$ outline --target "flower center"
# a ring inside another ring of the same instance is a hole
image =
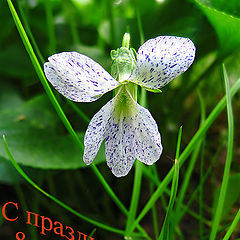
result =
[[[126,83],[128,84],[123,84],[118,90],[117,95],[116,93],[115,107],[114,114],[117,119],[120,119],[124,117],[128,119],[136,115],[138,110],[137,109],[135,100],[137,97],[137,89],[135,84],[131,83]]]

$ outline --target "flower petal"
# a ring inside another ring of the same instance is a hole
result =
[[[137,63],[128,81],[133,82],[141,86],[152,89],[157,89],[164,86],[179,75],[187,70],[192,63],[194,59],[195,55],[195,47],[193,43],[190,39],[186,38],[177,37],[171,36],[162,36],[146,41],[139,49],[137,55]]]
[[[94,115],[89,124],[84,138],[84,151],[83,160],[86,164],[90,164],[94,159],[95,158],[103,140],[105,139],[107,130],[109,127],[109,120],[112,115],[114,106],[113,102],[114,98],[106,104]]]
[[[138,104],[139,112],[135,119],[135,124],[136,128],[135,135],[135,148],[136,158],[140,161],[148,165],[152,165],[154,163],[159,159],[162,152],[161,138],[159,133],[157,124],[148,110]]]
[[[49,62],[44,64],[44,70],[47,78],[58,91],[66,97],[73,101],[80,102],[89,102],[94,101],[101,97],[105,93],[117,87],[120,84],[106,71],[100,65],[90,58],[86,56],[76,52],[64,52],[57,54],[55,54],[48,58]]]
[[[106,158],[107,164],[111,170],[113,174],[117,177],[119,177],[127,175],[133,165],[136,158],[135,155],[134,146],[135,142],[134,141],[134,137],[135,131],[133,123],[134,121],[132,117],[129,119],[125,117],[118,119],[113,116],[110,120],[110,126],[105,143]]]
[[[86,132],[84,138],[84,149],[83,160],[86,164],[90,164],[94,159],[95,158],[103,140],[106,138],[106,133],[109,127],[109,121],[113,113],[113,110],[114,106],[113,102],[114,98],[106,104],[94,115],[89,124]]]

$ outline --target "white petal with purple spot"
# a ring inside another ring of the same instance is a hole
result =
[[[136,158],[135,155],[135,140],[134,142],[135,136],[135,131],[133,123],[134,122],[133,118],[127,119],[129,118],[123,117],[117,120],[113,115],[110,121],[109,132],[107,133],[107,137],[105,143],[106,158],[107,164],[115,176],[119,177],[127,175],[133,165]]]
[[[186,38],[177,37],[171,36],[162,36],[146,41],[139,49],[137,55],[137,63],[129,79],[128,80],[144,87],[151,89],[156,89],[160,88],[164,86],[179,75],[187,70],[192,63],[194,59],[195,55],[195,47],[193,43],[190,39]]]
[[[44,64],[44,70],[47,78],[56,89],[63,95],[71,100],[78,102],[89,102],[94,101],[101,97],[105,93],[115,88],[119,85],[118,81],[116,80],[106,71],[100,65],[90,58],[82,54],[75,52],[64,52],[57,54],[55,54],[48,58],[49,62]]]
[[[89,124],[84,138],[84,153],[83,160],[86,164],[90,164],[94,159],[95,158],[103,140],[106,138],[106,134],[109,128],[109,121],[113,113],[114,104],[113,103],[114,99],[112,99],[106,104],[94,115]]]
[[[136,116],[135,121],[135,146],[135,150],[136,158],[140,161],[148,165],[152,165],[154,163],[159,159],[162,152],[161,138],[158,129],[158,127],[155,121],[149,111],[140,105],[138,105],[139,110],[139,114]]]

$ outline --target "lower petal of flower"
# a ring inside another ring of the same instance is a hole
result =
[[[133,124],[133,119],[125,116],[119,118],[115,118],[113,115],[110,121],[110,126],[105,143],[106,158],[107,164],[115,176],[119,177],[127,175],[133,165],[136,158],[135,155],[135,129]]]
[[[109,120],[112,115],[113,111],[114,105],[113,103],[114,99],[112,99],[97,112],[91,120],[88,126],[84,139],[84,151],[83,160],[86,164],[90,164],[94,159],[95,158],[103,140],[105,139],[106,135],[107,129],[109,129]]]
[[[155,121],[148,110],[138,104],[139,112],[135,119],[135,148],[136,158],[140,161],[148,165],[152,165],[154,163],[159,159],[162,152],[161,138],[158,129],[158,127]]]

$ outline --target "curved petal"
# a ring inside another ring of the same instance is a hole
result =
[[[136,116],[135,121],[136,130],[135,133],[135,148],[136,158],[142,162],[148,165],[152,165],[154,163],[159,159],[162,152],[161,138],[158,129],[158,127],[155,121],[149,111],[143,107],[139,105],[138,106],[139,110],[139,114]]]
[[[151,89],[157,89],[164,86],[179,75],[187,70],[192,63],[194,59],[195,55],[195,47],[193,43],[190,39],[172,36],[162,36],[146,41],[139,49],[137,55],[137,63],[129,79],[128,80],[137,84],[144,87]]]
[[[134,141],[135,137],[135,131],[133,123],[133,118],[129,119],[125,117],[118,119],[113,116],[110,120],[110,128],[106,138],[105,144],[106,158],[107,164],[111,170],[113,174],[117,177],[119,177],[127,175],[133,165],[136,158],[135,155],[135,151],[134,147],[135,143]]]
[[[105,93],[117,87],[120,84],[106,71],[100,65],[90,58],[86,56],[76,52],[64,52],[57,54],[55,54],[48,58],[49,62],[44,64],[44,70],[47,78],[56,89],[63,95],[71,100],[78,102],[89,102],[94,101],[101,97]]]
[[[110,117],[112,116],[114,104],[113,103],[113,99],[106,104],[94,115],[89,124],[84,138],[84,151],[83,160],[86,164],[90,164],[94,159],[95,158],[103,140],[105,139],[107,130],[108,129],[109,121]]]

